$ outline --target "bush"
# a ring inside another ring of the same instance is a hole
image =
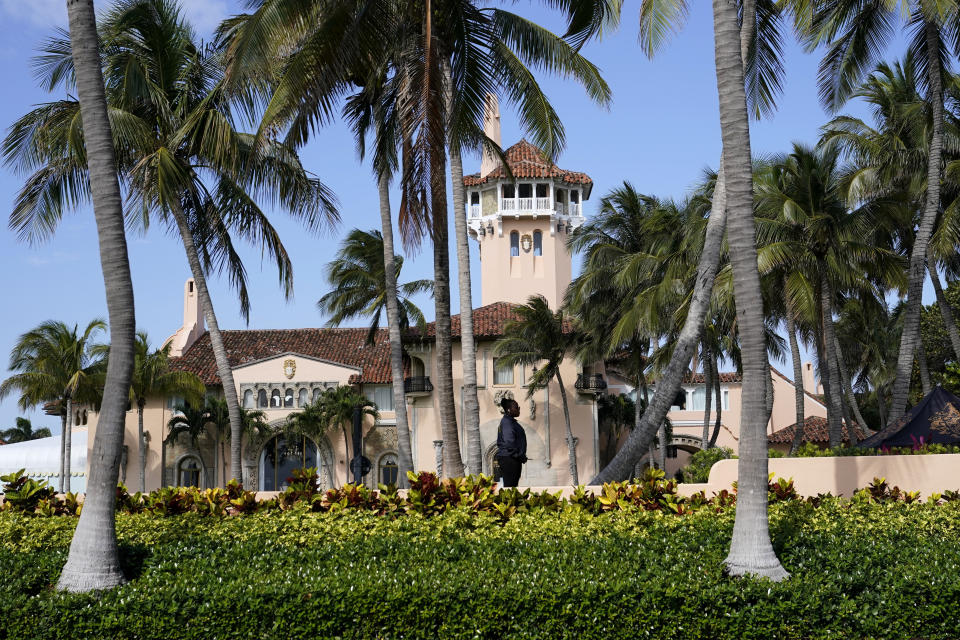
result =
[[[707,449],[698,451],[692,455],[689,463],[680,470],[684,483],[704,483],[708,481],[710,468],[717,462],[724,459],[734,458],[732,449],[725,447],[714,447]]]
[[[793,577],[783,583],[723,577],[722,566],[732,530],[733,510],[702,509],[684,518],[638,508],[593,512],[572,506],[521,510],[505,521],[490,513],[470,515],[463,504],[429,517],[416,513],[392,519],[364,509],[314,512],[308,503],[236,517],[211,517],[192,512],[170,518],[146,512],[116,516],[123,566],[133,579],[129,584],[100,594],[60,594],[51,589],[64,562],[76,518],[35,518],[11,511],[0,514],[0,599],[5,605],[0,637],[26,640],[68,638],[584,638],[954,638],[960,625],[960,547],[960,500],[936,505],[891,498],[892,488],[884,487],[849,500],[825,497],[818,504],[788,498],[770,506],[770,530],[777,553]]]

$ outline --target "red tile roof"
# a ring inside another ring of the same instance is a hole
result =
[[[810,416],[805,419],[803,426],[803,442],[829,443],[829,431],[826,418],[815,416]],[[769,436],[769,443],[786,444],[792,444],[797,423],[778,430]],[[859,425],[852,425],[858,441],[866,437]],[[849,440],[848,436],[847,425],[843,424],[842,438],[845,442]]]
[[[392,381],[388,333],[386,329],[379,329],[372,345],[366,343],[367,328],[332,329],[324,328],[279,330],[238,330],[221,332],[230,364],[234,368],[287,353],[295,353],[362,369],[362,374],[351,376],[350,383],[387,384]],[[220,381],[208,333],[204,333],[181,357],[170,359],[173,369],[195,372],[208,385],[219,385]],[[506,323],[517,318],[510,303],[498,302],[474,310],[474,336],[479,339],[491,339],[501,336]],[[455,314],[452,318],[452,337],[457,338],[460,334],[460,316]],[[435,337],[435,323],[428,323],[426,339],[431,342]],[[412,329],[408,337],[415,339],[420,334]]]
[[[503,151],[509,166],[515,178],[548,178],[568,183],[592,186],[592,179],[585,173],[561,169],[549,160],[542,151],[524,139]],[[479,173],[464,176],[463,181],[465,186],[478,186],[491,180],[507,177],[502,164],[485,176],[481,177]]]
[[[719,372],[720,382],[726,384],[736,383],[737,384],[742,382],[742,375],[737,372]],[[705,384],[705,375],[701,373],[692,374],[688,373],[683,377],[683,383],[690,384]]]

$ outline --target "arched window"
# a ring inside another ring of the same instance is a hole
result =
[[[512,231],[510,234],[510,253],[511,257],[515,257],[519,256],[519,233],[516,231]]]
[[[380,483],[387,485],[396,485],[398,478],[398,468],[397,457],[394,453],[383,454],[380,460],[379,471],[378,475]]]
[[[298,407],[304,407],[308,405],[309,401],[309,394],[308,389],[304,388],[300,388],[298,396]]]
[[[283,406],[286,408],[292,408],[294,405],[294,392],[292,388],[286,388],[284,396],[284,402]]]
[[[282,491],[288,486],[287,479],[291,477],[293,470],[310,467],[319,468],[319,453],[317,445],[307,437],[301,436],[295,436],[289,439],[282,436],[277,436],[266,443],[261,455],[260,478],[260,491]]]
[[[258,397],[258,402],[257,404],[258,408],[268,408],[268,398],[265,390],[262,389],[258,391],[257,399]]]
[[[313,389],[311,402],[315,403],[316,402],[318,401],[322,393],[322,389],[318,387]]]
[[[249,409],[254,409],[254,400],[253,391],[248,389],[244,392],[243,397],[243,404],[244,408]]]
[[[539,229],[533,232],[533,252],[534,256],[542,256],[542,233]]]
[[[282,402],[281,393],[279,389],[274,389],[271,394],[271,402],[270,404],[271,408],[278,408],[282,407]]]
[[[188,456],[180,460],[177,466],[177,482],[179,486],[192,487],[201,487],[201,478],[202,466],[200,460],[194,456]]]

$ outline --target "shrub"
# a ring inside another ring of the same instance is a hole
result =
[[[734,457],[732,449],[725,447],[713,447],[708,449],[698,451],[691,456],[690,462],[680,470],[684,483],[704,483],[708,481],[710,468],[718,461]]]

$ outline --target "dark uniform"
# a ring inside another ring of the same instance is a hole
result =
[[[527,446],[526,442],[525,431],[515,418],[509,415],[504,415],[498,429],[497,445],[498,451],[496,457],[502,473],[502,487],[517,487],[523,464],[527,461],[526,450]]]

